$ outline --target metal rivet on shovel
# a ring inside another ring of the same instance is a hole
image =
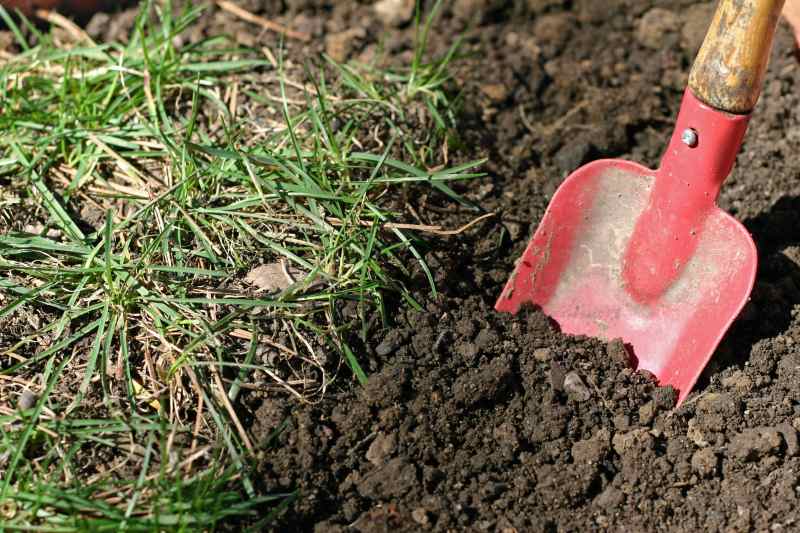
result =
[[[698,145],[698,135],[696,131],[692,128],[688,128],[683,131],[681,135],[681,139],[684,144],[692,148]]]
[[[775,30],[785,0],[718,0],[717,11],[692,68],[671,139],[656,171],[626,160],[603,160],[591,162],[572,173],[557,190],[535,233],[496,304],[496,310],[515,313],[526,304],[537,306],[555,320],[563,333],[622,340],[638,370],[649,370],[662,385],[670,385],[678,391],[678,404],[685,399],[728,328],[747,302],[755,279],[757,256],[752,237],[739,222],[716,206],[716,198],[734,163],[761,89]]]

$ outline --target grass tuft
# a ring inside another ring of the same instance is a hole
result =
[[[204,8],[144,2],[128,43],[63,42],[23,21],[20,25],[0,7],[0,16],[17,38],[18,54],[0,57],[0,272],[0,517],[13,530],[62,531],[97,530],[206,530],[231,517],[264,517],[264,507],[279,510],[294,494],[259,496],[246,467],[268,441],[248,431],[240,418],[243,392],[284,392],[306,402],[321,397],[343,361],[359,382],[368,379],[353,340],[389,322],[386,300],[391,293],[418,307],[407,281],[420,271],[435,294],[434,278],[424,260],[423,233],[442,229],[408,222],[400,196],[414,186],[467,206],[450,185],[478,176],[479,161],[447,166],[446,142],[454,127],[455,107],[446,88],[457,45],[440,58],[428,59],[424,51],[439,2],[420,26],[411,67],[391,70],[326,61],[297,65],[284,49],[257,51],[235,47],[223,36],[191,42],[183,38]]]

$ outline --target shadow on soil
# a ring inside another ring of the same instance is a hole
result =
[[[753,347],[761,341],[780,335],[791,326],[794,305],[800,304],[800,196],[786,196],[781,198],[768,210],[758,216],[745,220],[744,225],[750,231],[757,246],[759,254],[758,274],[750,300],[726,337],[702,377],[698,389],[708,385],[708,377],[732,366],[739,367],[749,359]]]

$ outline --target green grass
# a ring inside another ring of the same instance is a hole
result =
[[[454,129],[454,105],[445,89],[457,46],[437,60],[423,54],[436,11],[418,19],[418,42],[412,66],[390,70],[322,61],[296,65],[280,47],[269,53],[238,48],[223,36],[177,46],[175,37],[195,22],[202,9],[190,6],[179,15],[145,2],[128,43],[78,44],[65,48],[27,22],[18,23],[0,8],[0,16],[18,37],[19,54],[0,60],[0,212],[5,229],[0,239],[0,439],[0,529],[50,531],[121,530],[207,530],[232,517],[267,520],[296,494],[259,494],[247,467],[269,443],[249,434],[236,413],[244,390],[277,390],[306,401],[322,396],[344,361],[346,379],[367,380],[354,339],[389,321],[385,301],[392,294],[418,307],[406,281],[417,268],[425,274],[434,293],[433,276],[424,261],[420,225],[406,222],[398,192],[417,186],[467,206],[450,184],[477,176],[478,161],[451,167],[442,164],[442,147]],[[270,292],[247,283],[247,273],[266,264]],[[13,408],[24,387],[37,393],[28,409]]]

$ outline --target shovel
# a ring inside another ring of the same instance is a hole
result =
[[[539,226],[496,303],[496,310],[516,313],[524,303],[534,304],[555,320],[563,333],[623,340],[635,367],[653,373],[661,385],[672,385],[678,392],[678,405],[685,399],[724,335],[749,298],[756,276],[757,254],[751,236],[740,223],[715,205],[720,188],[733,166],[760,91],[783,0],[721,0],[691,72],[672,137],[657,171],[625,160],[599,160],[583,166],[570,175],[556,191]]]

